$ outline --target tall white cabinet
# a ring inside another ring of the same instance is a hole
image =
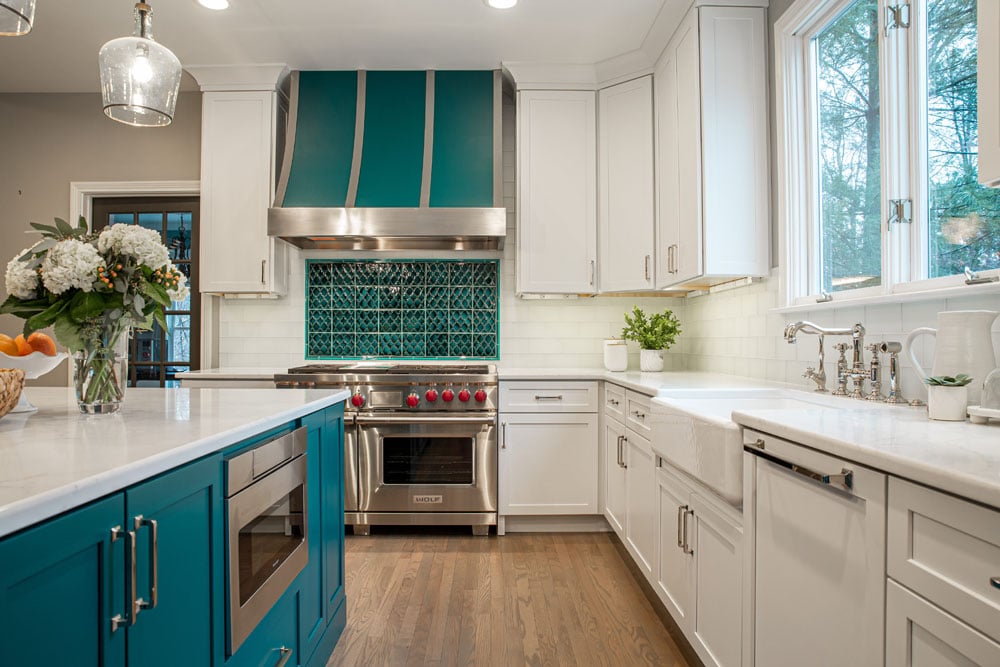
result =
[[[980,0],[978,8],[978,113],[979,149],[978,174],[981,184],[996,187],[1000,186],[1000,3]]]
[[[711,7],[694,5],[674,34],[655,70],[657,201],[656,288],[714,284],[738,277],[767,275],[769,265],[769,175],[768,171],[765,9],[754,7]]]
[[[287,111],[278,89],[284,70],[268,66],[259,69],[191,68],[204,92],[202,102],[201,180],[200,289],[206,293],[265,295],[283,295],[287,290],[288,248],[287,243],[267,235],[267,211],[273,200],[276,172]]]
[[[653,79],[648,75],[603,89],[598,92],[599,155],[598,160],[599,203],[598,216],[599,242],[599,287],[601,292],[635,291],[652,289],[654,284],[654,153],[653,130]]]
[[[592,91],[566,91],[522,90],[517,93],[517,142],[518,152],[516,289],[518,293],[587,294],[597,291],[597,165],[596,94]]]

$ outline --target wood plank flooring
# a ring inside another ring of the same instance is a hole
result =
[[[368,537],[347,536],[346,561],[348,624],[327,666],[479,665],[500,666],[537,665],[656,665],[664,667],[686,667],[686,662],[621,558],[609,534],[521,534],[484,538],[454,532],[379,534]]]

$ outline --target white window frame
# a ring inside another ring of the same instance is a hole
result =
[[[819,308],[874,302],[893,302],[1000,291],[1000,284],[967,286],[963,275],[926,279],[928,263],[926,92],[925,62],[915,62],[910,53],[923,60],[927,56],[918,41],[925,28],[924,0],[912,0],[910,29],[885,32],[886,0],[879,0],[880,140],[882,191],[882,282],[880,286],[835,292],[822,302],[819,257],[819,192],[817,167],[818,125],[816,117],[814,37],[855,0],[797,0],[775,23],[775,93],[779,227],[779,248],[782,302],[786,309]],[[911,224],[887,226],[888,199],[913,199]],[[979,272],[983,277],[1000,276],[1000,269]]]

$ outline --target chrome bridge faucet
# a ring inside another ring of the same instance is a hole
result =
[[[863,386],[869,375],[865,368],[863,354],[865,329],[859,322],[851,328],[825,328],[808,321],[800,321],[786,325],[784,332],[784,340],[790,344],[796,343],[798,332],[818,335],[819,341],[819,354],[818,369],[809,366],[803,375],[817,384],[816,392],[826,393],[826,384],[824,340],[826,336],[852,336],[852,359],[849,366],[844,356],[845,348],[836,347],[842,352],[838,364],[838,389],[833,395],[845,395],[848,378],[854,381],[854,385],[850,395],[856,398],[865,398]]]

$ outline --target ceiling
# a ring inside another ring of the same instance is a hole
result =
[[[665,0],[522,0],[511,10],[494,10],[479,0],[230,0],[230,9],[218,12],[205,9],[194,0],[148,0],[154,10],[153,25],[155,39],[173,50],[184,65],[286,63],[293,69],[496,69],[502,61],[516,62],[592,64],[639,48]],[[33,31],[23,38],[0,37],[0,92],[98,92],[97,52],[104,41],[132,33],[132,3],[127,0],[38,0]]]

